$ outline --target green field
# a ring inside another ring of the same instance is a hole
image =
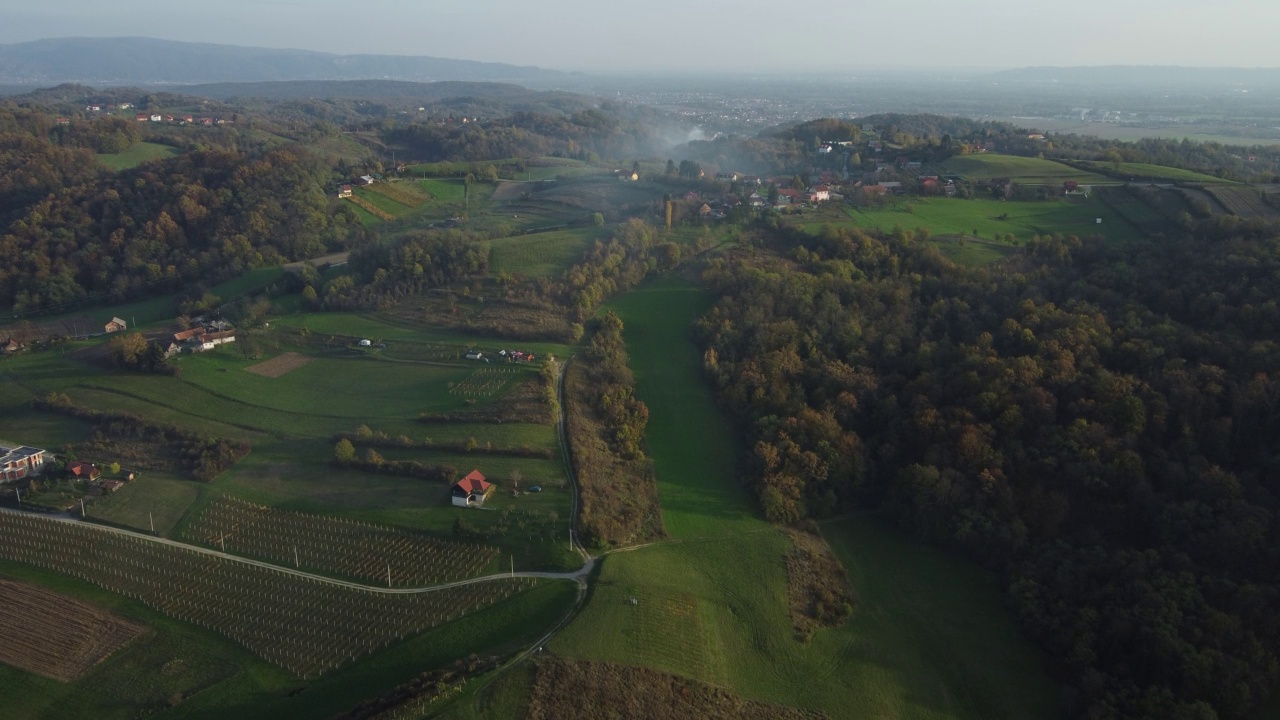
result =
[[[206,485],[194,481],[164,476],[157,473],[145,473],[135,480],[128,483],[112,495],[94,500],[88,509],[88,517],[150,533],[153,522],[155,532],[162,536],[168,536],[187,511],[207,489]]]
[[[177,149],[168,145],[146,142],[138,142],[124,152],[98,155],[99,162],[106,167],[115,171],[127,170],[147,162],[177,156],[181,152]]]
[[[702,356],[689,338],[690,324],[711,306],[713,298],[709,293],[674,277],[662,279],[620,297],[609,305],[623,320],[625,337],[637,383],[637,395],[649,406],[651,419],[645,434],[658,479],[664,524],[670,536],[677,538],[702,538],[762,530],[770,527],[758,517],[746,490],[736,484],[735,475],[740,448],[726,420],[715,405],[711,390],[702,375]]]
[[[582,229],[558,231],[516,236],[490,241],[490,273],[517,273],[532,277],[539,277],[556,275],[582,259],[583,255],[597,239],[604,237],[603,231]]]
[[[396,217],[406,214],[412,211],[413,209],[390,198],[365,188],[358,187],[353,190],[356,196],[369,203],[380,210]]]
[[[832,717],[928,719],[1056,718],[1057,688],[1043,673],[1048,661],[1022,639],[1002,606],[998,585],[978,569],[908,539],[879,522],[864,518],[831,524],[824,530],[850,574],[861,603],[847,626],[818,632],[808,644],[796,640],[787,613],[785,555],[790,543],[786,535],[756,518],[745,492],[734,482],[737,446],[702,377],[698,353],[687,336],[687,322],[708,307],[710,295],[682,281],[666,278],[611,303],[620,312],[641,398],[650,406],[648,445],[655,463],[667,528],[679,541],[606,557],[587,608],[551,645],[551,650],[567,656],[649,666],[712,683],[751,698],[825,711]]]
[[[438,202],[455,203],[463,203],[466,190],[464,181],[460,179],[449,179],[428,178],[418,181],[418,185]],[[473,185],[473,191],[477,185]]]
[[[993,154],[954,156],[938,167],[939,173],[946,175],[960,175],[970,181],[988,181],[995,178],[1008,178],[1020,184],[1044,184],[1059,185],[1071,179],[1082,184],[1115,184],[1119,181],[1100,174],[1079,170],[1064,164],[1045,159]]]
[[[935,198],[929,199],[904,199],[882,209],[850,209],[847,213],[856,226],[890,231],[897,227],[908,229],[926,228],[934,235],[976,236],[986,240],[1001,239],[1011,233],[1017,241],[1026,242],[1036,235],[1055,234],[1085,236],[1100,234],[1115,242],[1127,243],[1142,239],[1143,234],[1122,216],[1094,195],[1086,200],[1027,201],[973,200]]]
[[[1126,180],[1178,182],[1215,184],[1232,184],[1231,182],[1214,176],[1183,169],[1164,166],[1138,163],[1115,163],[1082,161],[1082,164],[1110,174],[1114,177]]]

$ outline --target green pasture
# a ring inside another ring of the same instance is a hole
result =
[[[374,225],[385,222],[383,219],[374,215],[364,208],[352,203],[348,203],[349,208],[356,214],[361,224],[367,226]]]
[[[610,305],[620,313],[640,396],[650,408],[647,444],[655,464],[667,530],[678,541],[606,556],[587,607],[549,647],[565,656],[647,666],[708,682],[752,698],[828,712],[831,717],[886,717],[929,720],[1055,718],[1058,691],[1044,673],[1046,660],[1017,635],[1017,628],[1002,608],[999,587],[979,569],[913,541],[869,517],[830,524],[825,532],[851,576],[860,605],[845,627],[818,631],[808,644],[796,639],[787,612],[785,557],[790,538],[758,518],[734,474],[739,449],[702,376],[700,356],[688,336],[688,323],[710,305],[711,295],[683,281],[669,277],[622,296]]]
[[[130,169],[150,161],[174,157],[180,154],[179,149],[166,145],[148,142],[139,142],[121,153],[108,153],[98,154],[98,162],[111,170],[118,171]]]
[[[946,175],[960,175],[970,181],[988,181],[995,178],[1009,178],[1019,184],[1042,184],[1059,185],[1072,179],[1082,184],[1117,184],[1117,180],[1101,174],[1081,170],[1055,161],[1036,158],[993,154],[976,154],[951,157],[937,168],[940,173]]]
[[[1213,184],[1232,184],[1231,182],[1214,176],[1183,169],[1157,165],[1138,163],[1114,163],[1095,161],[1082,161],[1082,165],[1088,166],[1110,174],[1115,178],[1172,182],[1183,182]]]
[[[900,227],[910,230],[926,228],[934,235],[975,235],[983,239],[1002,239],[1011,233],[1017,241],[1026,242],[1036,235],[1055,234],[1085,236],[1100,234],[1115,242],[1126,243],[1142,240],[1142,233],[1114,210],[1095,196],[1083,200],[1011,201],[977,199],[917,198],[902,199],[881,209],[850,208],[847,214],[856,226],[887,231]]]
[[[465,182],[461,179],[426,178],[418,181],[419,187],[439,202],[452,203],[463,203],[466,192]],[[471,190],[474,194],[480,183],[473,183]]]
[[[739,485],[735,474],[741,448],[727,420],[718,409],[702,370],[702,356],[690,338],[690,323],[712,306],[712,294],[679,278],[667,277],[621,296],[608,305],[621,317],[631,366],[635,373],[637,395],[651,411],[646,437],[658,482],[665,529],[674,538],[718,537],[763,529],[769,526],[758,517],[746,490]]]
[[[885,717],[928,720],[1047,720],[1056,717],[1058,690],[1044,672],[1048,661],[1024,639],[1003,607],[998,586],[978,569],[911,540],[874,520],[860,519],[833,524],[825,532],[850,574],[859,602],[851,620],[843,627],[818,631],[807,645],[796,639],[788,617],[784,557],[790,541],[775,529],[731,539],[654,547],[607,557],[587,608],[551,645],[552,651],[571,657],[647,666],[718,685],[751,698],[827,712],[832,717]]]
[[[596,228],[595,229],[566,230],[509,237],[490,241],[490,255],[489,270],[491,274],[505,273],[539,277],[559,274],[581,260],[585,253],[604,233]]]
[[[471,363],[462,359],[468,349],[478,349],[489,355],[503,349],[518,349],[544,357],[550,355],[563,359],[573,354],[573,347],[558,343],[502,340],[449,330],[400,314],[317,313],[279,318],[272,323],[287,327],[306,328],[312,335],[331,335],[337,337],[358,337],[371,339],[376,344],[386,340],[388,347],[380,353],[395,358]]]

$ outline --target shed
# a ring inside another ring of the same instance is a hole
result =
[[[113,317],[104,327],[106,333],[111,333],[123,331],[127,329],[127,325],[126,321],[118,317]]]

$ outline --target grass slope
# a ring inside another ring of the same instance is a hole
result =
[[[886,717],[929,720],[1050,718],[1056,711],[1056,689],[1043,673],[1044,659],[1020,638],[1010,618],[1001,610],[998,588],[982,572],[867,519],[837,523],[826,530],[863,601],[846,627],[818,631],[807,645],[796,640],[787,613],[787,580],[783,557],[791,543],[783,533],[756,518],[746,494],[734,480],[737,446],[702,377],[698,353],[687,336],[688,322],[709,305],[709,294],[671,277],[626,295],[611,304],[621,314],[640,396],[650,407],[648,444],[655,463],[668,530],[683,541],[605,557],[590,601],[579,617],[550,646],[566,656],[654,667],[727,688],[746,697],[829,712],[832,717]]]
[[[171,146],[148,142],[138,142],[128,149],[120,153],[98,154],[98,162],[115,172],[129,169],[150,161],[174,157],[180,154],[179,150]]]
[[[940,198],[904,200],[882,209],[850,209],[848,214],[855,225],[889,231],[898,226],[908,229],[927,228],[935,235],[972,235],[976,229],[978,238],[992,240],[1012,234],[1016,240],[1025,242],[1035,235],[1055,234],[1087,236],[1101,234],[1116,242],[1125,243],[1141,240],[1143,235],[1121,215],[1092,195],[1087,201],[1065,201],[1022,202],[976,199],[969,200]]]
[[[1082,184],[1114,184],[1119,181],[1100,174],[1081,170],[1054,161],[1035,158],[992,154],[953,156],[938,167],[939,172],[946,175],[960,175],[971,181],[984,181],[996,178],[1009,178],[1016,182],[1026,184],[1045,184],[1060,185],[1067,180],[1075,180]]]
[[[646,431],[647,444],[654,462],[666,530],[673,538],[698,538],[761,530],[769,526],[757,516],[747,491],[737,484],[735,474],[740,447],[726,421],[715,404],[711,389],[702,376],[701,356],[689,335],[691,322],[711,307],[712,295],[680,278],[667,277],[624,295],[609,305],[623,320],[625,339],[637,383],[637,395],[648,405],[651,419]]]
[[[1231,182],[1217,177],[1183,169],[1157,165],[1138,163],[1108,163],[1092,161],[1086,161],[1081,164],[1097,169],[1100,172],[1105,172],[1117,178],[1140,180],[1150,180],[1172,182],[1185,182],[1215,184],[1231,184]]]
[[[597,238],[603,235],[601,231],[584,229],[559,231],[509,237],[490,241],[490,273],[518,273],[532,277],[552,276],[561,272],[580,260]]]

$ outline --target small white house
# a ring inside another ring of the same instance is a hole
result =
[[[465,356],[468,360],[483,360],[483,355],[481,352],[472,350],[474,351],[468,351]]]
[[[372,344],[370,340],[366,339],[362,339],[358,343],[360,347],[370,347]]]

